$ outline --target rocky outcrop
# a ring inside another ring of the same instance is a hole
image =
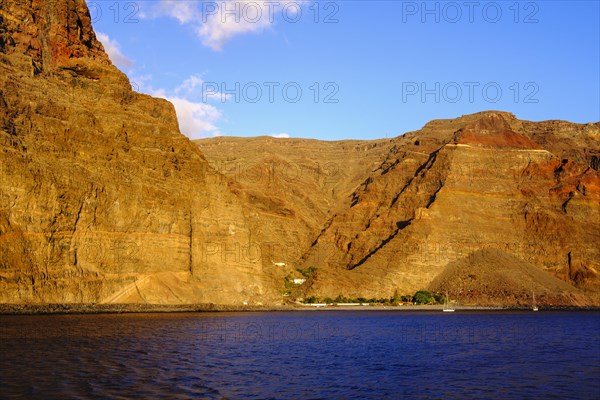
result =
[[[189,303],[210,302],[236,304],[274,301],[273,283],[265,281],[261,263],[241,255],[238,244],[247,241],[250,234],[242,208],[225,184],[205,179],[215,174],[197,148],[179,132],[174,108],[169,102],[133,92],[127,78],[111,64],[92,30],[88,10],[83,0],[41,1],[2,1],[0,11],[0,302],[26,303],[45,302],[126,302]]]

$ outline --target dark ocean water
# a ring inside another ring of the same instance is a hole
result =
[[[259,399],[375,399],[422,398],[565,399],[569,398],[600,399],[600,312],[484,312],[444,313],[327,311],[312,312],[160,314],[31,316],[0,316],[0,398],[108,398],[180,399],[195,398],[220,399],[252,398]]]

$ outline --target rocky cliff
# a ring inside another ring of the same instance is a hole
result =
[[[54,302],[251,303],[273,301],[273,283],[264,281],[261,262],[241,256],[236,246],[250,235],[239,201],[221,181],[205,179],[215,175],[198,149],[179,132],[175,111],[171,103],[133,92],[126,76],[113,66],[95,36],[84,0],[38,1],[2,1],[0,8],[0,301],[17,303]]]
[[[213,176],[213,180],[226,178],[230,188],[240,199],[252,232],[252,246],[259,250],[254,253],[263,265],[263,269],[270,279],[276,282],[280,293],[285,292],[284,281],[286,277],[302,279],[302,275],[296,269],[300,267],[298,260],[315,239],[325,223],[334,215],[336,210],[346,208],[351,194],[364,178],[380,163],[382,158],[389,150],[391,140],[326,142],[300,139],[280,139],[269,137],[247,138],[220,137],[212,139],[199,140],[195,142],[206,156],[211,167],[222,174]],[[245,248],[251,244],[240,244]]]
[[[381,297],[411,293],[424,288],[445,292],[465,304],[526,304],[534,290],[541,304],[600,304],[600,123],[577,124],[561,121],[527,122],[505,112],[486,112],[428,123],[423,129],[386,140],[325,142],[294,139],[254,138],[218,138],[192,143],[179,132],[173,105],[132,91],[127,77],[112,65],[92,29],[84,0],[3,0],[0,7],[0,303],[165,303],[276,304],[310,295],[326,296]]]
[[[598,157],[600,153],[600,124],[574,124],[562,121],[524,122],[505,112],[484,112],[454,119],[433,121],[420,130],[386,141],[309,144],[294,140],[280,139],[264,146],[270,157],[294,158],[294,162],[332,162],[342,174],[333,186],[340,197],[331,196],[332,189],[323,184],[319,187],[303,182],[304,191],[294,188],[295,182],[270,180],[272,193],[281,193],[280,201],[292,201],[295,215],[280,215],[276,226],[304,231],[307,240],[298,240],[295,248],[300,257],[286,259],[289,269],[316,270],[305,283],[293,290],[292,296],[389,297],[395,294],[410,294],[421,288],[450,292],[465,304],[527,304],[535,290],[540,301],[550,304],[592,304],[598,302],[600,262],[600,176],[598,172]],[[264,166],[268,164],[253,145],[257,139],[238,139],[221,138],[197,142],[211,162],[245,163]],[[225,170],[240,188],[243,197],[255,190],[265,193],[258,183]],[[266,203],[255,195],[253,202],[243,201],[245,208],[260,210]],[[269,218],[263,218],[262,226],[269,227]],[[266,232],[269,241],[277,236]],[[227,161],[218,154],[227,155]]]

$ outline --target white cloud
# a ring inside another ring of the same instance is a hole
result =
[[[191,139],[196,139],[206,137],[220,136],[220,132],[216,124],[222,117],[222,113],[219,109],[212,105],[193,100],[194,95],[193,90],[198,85],[202,83],[197,76],[192,75],[173,91],[167,91],[163,89],[154,90],[150,89],[149,93],[154,96],[163,98],[171,102],[175,106],[181,132]]]
[[[272,137],[277,138],[290,138],[290,135],[287,133],[282,133],[278,134],[275,134],[271,135]]]
[[[152,80],[153,79],[152,75],[148,74],[140,75],[130,74],[132,75],[129,75],[131,85],[133,90],[140,93],[145,92],[148,90],[148,85]]]
[[[252,0],[231,0],[220,3],[216,3],[217,9],[214,14],[205,14],[203,23],[196,27],[196,32],[202,40],[202,44],[216,51],[221,51],[224,44],[232,38],[242,34],[259,32],[265,29],[271,25],[269,19],[268,10],[257,2],[253,2],[252,10],[248,5]],[[235,10],[235,15],[227,14],[227,10]],[[260,18],[255,19],[260,12]]]
[[[151,19],[163,17],[168,17],[176,19],[181,24],[186,24],[197,20],[201,20],[201,14],[198,8],[199,1],[166,0],[161,0],[156,4],[143,2],[140,8],[140,17],[146,19]]]
[[[204,45],[216,51],[221,51],[225,43],[237,36],[252,33],[258,33],[271,27],[277,20],[282,18],[293,21],[300,17],[301,7],[308,0],[280,0],[275,2],[250,0],[227,0],[200,2],[188,1],[162,0],[147,12],[143,12],[142,17],[149,18],[168,17],[176,19],[180,24],[190,24]]]
[[[96,35],[98,39],[103,45],[106,52],[113,63],[118,67],[122,69],[128,69],[133,67],[133,61],[124,55],[120,50],[120,46],[117,41],[113,40],[107,35],[97,31]]]
[[[257,33],[269,28],[274,24],[275,20],[284,15],[293,21],[301,11],[300,7],[306,0],[281,0],[277,2],[259,2],[255,0],[225,0],[216,3],[216,10],[205,8],[202,24],[196,27],[196,31],[200,37],[204,45],[216,51],[221,51],[224,44],[236,36],[249,33]]]
[[[232,95],[220,92],[217,84],[213,82],[210,82],[205,85],[205,81],[198,75],[192,75],[182,83],[182,84],[175,88],[174,92],[176,95],[194,99],[202,99],[203,102],[210,100],[219,101],[223,104],[230,99]]]
[[[221,110],[210,104],[200,101],[202,90],[201,86],[204,81],[197,75],[192,75],[174,89],[154,89],[151,83],[152,79],[152,75],[138,75],[132,77],[131,82],[135,90],[157,97],[163,98],[171,102],[174,106],[176,111],[180,129],[182,133],[192,139],[219,136],[221,135],[217,124],[223,117]],[[207,99],[211,99],[210,95]]]
[[[192,75],[174,90],[177,95],[184,94],[189,95],[193,95],[197,90],[202,90],[202,86],[204,82],[202,78],[197,75]]]
[[[171,101],[174,105],[177,113],[181,131],[187,136],[192,139],[196,139],[208,136],[220,136],[219,131],[215,124],[222,116],[222,112],[212,105],[199,102],[195,102],[176,97],[168,97],[167,100]]]

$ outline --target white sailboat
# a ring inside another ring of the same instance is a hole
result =
[[[449,298],[448,293],[446,293],[444,305],[443,310],[443,312],[454,312],[455,310],[455,309],[449,306],[448,301]]]
[[[532,311],[538,311],[538,308],[536,304],[535,298],[535,294],[536,293],[532,292]]]

